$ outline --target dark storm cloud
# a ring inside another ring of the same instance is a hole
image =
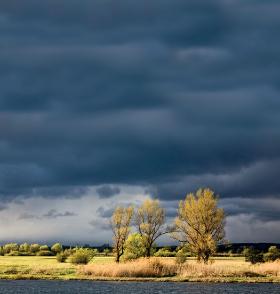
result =
[[[228,199],[222,200],[222,204],[227,213],[228,216],[237,216],[242,214],[245,215],[249,215],[253,216],[255,220],[266,222],[271,221],[280,221],[280,203],[279,199],[273,199],[269,198],[261,199],[236,198],[232,199]]]
[[[107,209],[102,206],[98,208],[97,211],[98,216],[102,217],[103,218],[110,218],[112,215],[114,211],[114,208],[111,208]]]
[[[126,184],[151,186],[159,198],[167,200],[182,198],[186,192],[194,190],[201,186],[211,186],[223,197],[279,197],[280,145],[280,66],[279,49],[280,4],[276,1],[129,1],[40,1],[30,0],[22,2],[2,0],[0,4],[0,109],[0,192],[3,199],[11,199],[20,195],[25,197],[37,195],[54,197],[67,196],[77,197],[84,194],[90,185],[103,185],[98,190],[100,197],[109,197],[120,192],[114,185]]]
[[[112,186],[108,185],[103,185],[105,186],[98,187],[96,191],[97,191],[98,195],[102,198],[106,198],[114,196],[120,193],[121,191],[119,187]]]

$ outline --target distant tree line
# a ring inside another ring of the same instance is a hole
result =
[[[98,254],[105,256],[107,256],[110,254],[111,250],[107,248],[104,248],[102,253],[99,253],[97,249],[89,248],[77,247],[71,248],[63,248],[62,244],[58,243],[53,244],[52,246],[36,244],[31,244],[25,243],[21,244],[13,243],[7,243],[0,247],[0,255],[5,256],[56,256],[57,262],[66,262],[68,260],[74,264],[87,264],[92,258]]]
[[[32,244],[25,243],[21,244],[13,243],[8,243],[0,247],[0,255],[5,256],[3,255],[10,256],[52,256],[57,254],[61,252],[63,249],[62,245],[60,243],[56,243],[49,247],[48,245]]]
[[[243,251],[243,255],[245,256],[245,260],[252,263],[253,264],[265,262],[272,262],[280,259],[280,250],[276,247],[278,246],[270,246],[267,252],[265,253],[253,247],[245,247]]]

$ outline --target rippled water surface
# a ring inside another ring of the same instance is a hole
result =
[[[264,293],[276,294],[280,294],[280,284],[213,284],[191,283],[156,283],[148,282],[144,283],[138,282],[103,282],[81,281],[0,281],[0,294],[14,294],[19,293],[28,294],[37,293],[68,294],[77,293],[81,294],[86,293],[114,293],[127,294],[134,293],[132,294],[157,293],[166,293],[170,294],[191,293],[195,294],[202,293],[220,294],[227,293],[237,294],[242,293],[253,293],[266,294]]]

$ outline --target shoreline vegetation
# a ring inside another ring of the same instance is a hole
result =
[[[20,245],[11,243],[0,246],[0,279],[41,279],[119,281],[136,281],[211,282],[280,282],[280,249],[276,246],[271,246],[266,250],[261,251],[253,247],[243,247],[236,250],[230,248],[230,244],[225,241],[225,214],[223,209],[218,207],[218,196],[208,188],[187,195],[185,200],[179,201],[177,215],[172,225],[167,226],[165,222],[165,210],[157,199],[147,199],[138,207],[116,207],[111,218],[111,226],[113,234],[113,248],[103,248],[102,253],[96,248],[85,247],[65,248],[60,243],[56,243],[51,246],[25,243]],[[156,243],[158,238],[167,234],[179,243],[177,247],[172,249],[169,247],[157,248]],[[224,244],[226,250],[217,257],[217,249],[219,244]]]
[[[80,280],[107,281],[176,282],[197,282],[230,283],[234,282],[238,283],[280,283],[280,261],[269,262],[265,263],[251,264],[247,262],[241,257],[234,257],[214,258],[209,264],[197,263],[193,258],[189,258],[185,264],[179,265],[176,263],[175,258],[167,257],[161,257],[141,258],[136,260],[125,262],[115,263],[112,256],[94,257],[91,262],[86,265],[74,265],[68,261],[64,263],[58,263],[54,256],[0,256],[0,279],[13,280]]]

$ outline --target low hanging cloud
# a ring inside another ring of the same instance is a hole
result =
[[[114,196],[118,194],[120,194],[120,188],[116,186],[106,185],[100,187],[98,187],[97,190],[98,195],[102,198],[105,198]]]
[[[73,212],[67,211],[63,212],[59,212],[55,209],[50,209],[48,212],[42,215],[38,215],[26,213],[21,214],[18,218],[19,220],[38,219],[54,219],[64,217],[70,217],[77,216],[77,214]]]
[[[57,211],[56,209],[52,209],[47,212],[47,213],[43,215],[43,217],[47,218],[51,218],[66,217],[75,216],[77,215],[73,212],[66,211],[62,213]]]

